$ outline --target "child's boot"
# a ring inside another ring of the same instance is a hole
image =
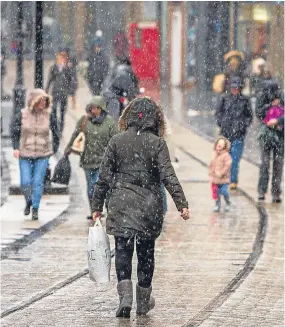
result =
[[[225,212],[229,212],[231,209],[231,203],[229,199],[230,198],[225,198],[226,204],[225,208]]]
[[[221,204],[219,200],[218,201],[217,200],[213,210],[215,212],[220,212]]]

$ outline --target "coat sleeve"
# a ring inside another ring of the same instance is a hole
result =
[[[216,110],[215,116],[216,120],[218,126],[221,127],[222,123],[222,121],[224,110],[224,97],[222,97],[219,102],[217,107]]]
[[[172,197],[175,203],[178,210],[180,211],[184,208],[188,208],[188,202],[187,202],[182,188],[176,175],[170,159],[169,152],[165,140],[161,138],[160,140],[158,156],[157,161],[158,159],[158,165],[162,182]]]
[[[48,79],[46,89],[47,94],[48,92],[50,87],[55,78],[55,73],[54,66],[52,66],[50,70]]]
[[[71,137],[69,142],[66,147],[65,152],[66,153],[68,153],[70,150],[72,146],[74,141],[78,135],[79,135],[81,126],[84,118],[86,117],[84,116],[82,116],[77,123],[74,131]]]
[[[245,110],[245,121],[246,127],[249,127],[251,124],[252,123],[253,117],[251,106],[249,99],[246,99]]]
[[[257,97],[256,106],[255,112],[258,119],[261,121],[266,117],[267,112],[269,109],[271,105],[268,100],[266,95],[261,92],[260,93]]]
[[[115,125],[115,121],[114,123],[113,118],[110,123],[109,133],[110,139],[117,133],[117,129]]]
[[[53,114],[51,114],[50,119],[50,127],[52,132],[53,142],[53,151],[55,154],[58,150],[60,142],[60,138],[59,131],[56,119]]]
[[[15,115],[10,127],[10,132],[12,140],[13,149],[16,150],[18,150],[20,146],[21,130],[21,122],[22,116],[21,111]]]
[[[115,143],[112,138],[109,143],[105,152],[103,159],[101,163],[99,174],[99,178],[95,186],[92,199],[92,212],[98,211],[102,212],[105,199],[108,191],[113,181],[115,170],[116,164],[116,160],[115,158],[116,154],[116,150]]]

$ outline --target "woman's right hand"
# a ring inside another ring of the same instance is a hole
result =
[[[16,159],[19,159],[20,153],[20,151],[16,149],[16,150],[13,151],[13,154]]]
[[[181,211],[181,216],[184,220],[188,220],[190,217],[190,213],[188,208],[183,208]]]

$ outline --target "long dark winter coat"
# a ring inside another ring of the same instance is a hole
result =
[[[158,237],[162,229],[163,217],[163,197],[161,183],[165,185],[172,197],[178,210],[188,207],[182,188],[172,167],[166,142],[163,138],[165,128],[163,114],[160,108],[151,100],[147,98],[137,98],[130,103],[120,118],[119,127],[122,132],[112,138],[106,150],[100,169],[99,180],[95,187],[92,206],[93,211],[102,211],[108,190],[110,194],[108,204],[107,233],[117,236],[126,237],[137,236],[148,239],[154,239]]]
[[[233,140],[238,139],[244,139],[248,128],[252,122],[252,112],[249,100],[249,98],[240,94],[241,95],[234,95],[230,94],[222,97],[216,111],[216,118],[217,124],[221,129],[221,134],[232,142]]]
[[[101,51],[98,53],[91,52],[87,60],[88,60],[89,64],[87,72],[87,77],[90,88],[93,88],[93,85],[99,82],[102,83],[106,77],[108,73],[108,63],[107,59],[104,54]]]

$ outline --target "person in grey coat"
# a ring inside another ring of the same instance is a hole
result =
[[[107,218],[106,225],[108,234],[114,235],[116,252],[115,263],[118,282],[117,288],[120,302],[116,317],[129,317],[132,306],[133,294],[133,288],[131,279],[132,269],[132,259],[135,243],[138,259],[138,281],[136,290],[137,314],[145,314],[154,307],[155,303],[151,296],[152,288],[152,280],[154,269],[154,260],[155,240],[160,234],[162,229],[164,214],[163,194],[161,184],[163,183],[175,202],[177,208],[181,213],[182,218],[186,220],[189,218],[188,203],[171,163],[168,149],[163,136],[165,132],[164,116],[161,108],[149,98],[135,98],[125,109],[119,121],[119,128],[122,132],[116,135],[110,140],[100,167],[99,178],[94,190],[92,206],[94,220],[99,219],[108,193],[107,208]]]

